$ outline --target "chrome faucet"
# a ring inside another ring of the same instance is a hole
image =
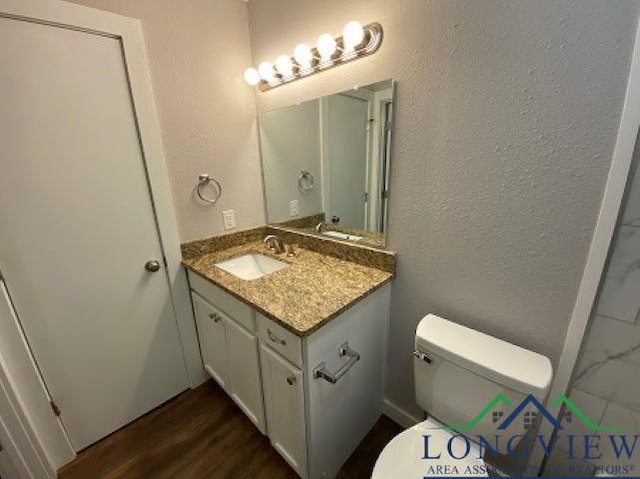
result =
[[[277,254],[281,254],[285,251],[283,243],[281,239],[277,236],[273,234],[269,234],[264,238],[264,242],[266,246]]]
[[[322,233],[322,231],[324,231],[326,227],[326,224],[322,221],[315,226],[315,232],[318,233]]]

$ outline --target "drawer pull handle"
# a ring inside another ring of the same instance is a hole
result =
[[[286,378],[288,384],[292,386],[296,383],[296,379],[295,376],[290,376]]]
[[[270,341],[271,341],[275,343],[280,344],[284,346],[287,344],[285,339],[280,338],[273,334],[274,333],[270,330],[272,329],[267,329],[267,333]]]
[[[353,350],[348,346],[348,342],[345,342],[339,349],[339,357],[347,357],[350,359],[342,365],[337,371],[333,372],[327,370],[324,362],[319,364],[314,370],[313,375],[315,379],[321,378],[332,384],[336,384],[353,366],[356,362],[360,360],[360,354]]]

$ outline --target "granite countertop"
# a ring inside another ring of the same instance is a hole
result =
[[[334,231],[362,237],[362,240],[352,240],[351,243],[375,247],[378,248],[384,248],[386,243],[386,236],[383,234],[366,230],[342,227],[338,227],[333,225],[328,225],[324,231]],[[314,227],[300,228],[304,232],[312,234],[318,234],[322,237],[322,233],[315,233],[315,225]]]
[[[296,257],[288,257],[284,254],[277,255],[266,249],[263,243],[255,241],[187,259],[183,261],[188,268],[202,276],[299,336],[305,336],[313,332],[348,308],[392,279],[393,273],[355,263],[301,248],[296,248]],[[254,280],[243,280],[215,266],[219,262],[249,253],[259,253],[290,263],[289,267]]]

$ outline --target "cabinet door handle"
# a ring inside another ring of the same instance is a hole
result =
[[[273,332],[269,329],[267,329],[267,333],[270,341],[274,342],[275,343],[280,344],[284,346],[287,344],[285,339],[280,338],[273,334]]]
[[[286,378],[288,385],[293,386],[296,382],[296,377],[294,376],[290,376]]]
[[[332,384],[336,384],[355,364],[356,362],[360,360],[360,354],[350,348],[347,341],[339,349],[339,357],[347,357],[350,359],[342,365],[337,371],[332,372],[327,369],[324,362],[320,363],[313,371],[313,375],[315,379],[321,378]]]
[[[213,322],[217,322],[216,323],[220,321],[221,317],[216,313],[211,313],[210,312],[209,317],[215,321]]]

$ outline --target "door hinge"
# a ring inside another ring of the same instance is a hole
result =
[[[387,190],[383,190],[381,193],[381,198],[384,199],[388,199],[389,195],[389,191]]]
[[[368,202],[368,192],[364,192],[364,201],[367,202]]]
[[[51,400],[50,403],[50,405],[52,409],[55,416],[59,417],[61,414],[61,412],[59,408],[53,400]]]

